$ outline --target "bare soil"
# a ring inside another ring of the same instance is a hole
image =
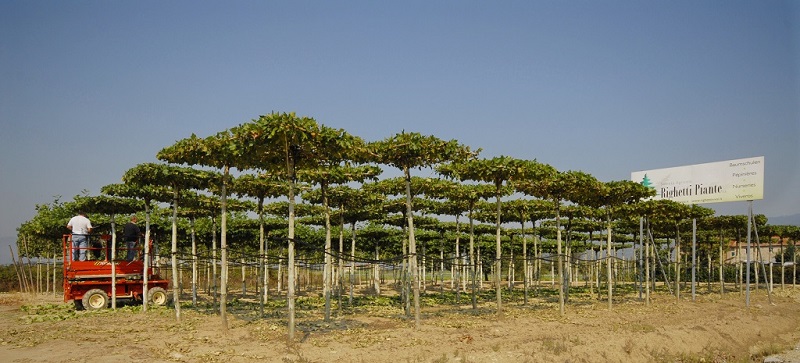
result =
[[[421,325],[417,330],[413,320],[405,317],[401,308],[378,300],[339,312],[327,323],[322,318],[318,298],[298,299],[297,333],[294,341],[288,342],[285,309],[279,300],[271,301],[260,319],[257,305],[233,298],[226,331],[219,315],[210,308],[192,307],[183,302],[179,322],[172,307],[149,308],[146,313],[138,306],[126,306],[98,311],[74,311],[73,305],[52,294],[0,294],[0,362],[255,362],[682,362],[762,362],[768,357],[776,362],[800,361],[794,349],[800,339],[800,290],[775,288],[770,304],[763,289],[751,293],[750,308],[746,307],[744,295],[734,292],[723,295],[711,293],[698,295],[695,302],[686,294],[679,299],[669,294],[655,294],[649,306],[634,296],[621,297],[609,311],[606,301],[595,298],[571,298],[562,317],[553,297],[532,298],[527,306],[515,301],[504,304],[503,313],[496,313],[494,303],[485,303],[475,312],[462,295],[462,305],[432,304],[423,298]]]

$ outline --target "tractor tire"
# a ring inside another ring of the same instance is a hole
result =
[[[85,293],[82,299],[82,304],[85,310],[97,310],[104,309],[108,307],[109,299],[108,295],[104,291],[100,289],[93,289]]]
[[[148,290],[148,302],[155,306],[166,306],[169,301],[169,296],[166,291],[166,290],[160,287],[153,287]]]

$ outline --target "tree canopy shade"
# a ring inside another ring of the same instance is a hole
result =
[[[37,213],[32,219],[25,222],[17,229],[18,238],[24,242],[17,244],[26,246],[26,255],[39,257],[51,253],[52,249],[53,241],[59,241],[66,231],[65,227],[68,221],[74,214],[77,210],[74,206],[75,202],[63,202],[57,197],[52,203],[46,204],[37,204],[35,207]]]
[[[289,279],[287,295],[289,315],[288,324],[290,341],[294,339],[295,325],[295,291],[294,240],[295,218],[294,213],[295,189],[299,171],[308,172],[318,171],[348,161],[360,162],[370,159],[364,141],[341,130],[327,127],[318,124],[313,118],[299,117],[294,113],[272,113],[233,128],[217,139],[229,139],[225,144],[228,150],[221,151],[222,163],[229,163],[241,170],[255,169],[277,176],[283,176],[289,181],[287,197],[289,201],[288,224],[288,271]],[[217,162],[214,166],[219,167],[221,163]]]
[[[419,298],[419,279],[417,267],[416,242],[414,232],[410,169],[434,166],[441,163],[457,161],[461,162],[476,156],[478,151],[472,152],[469,147],[459,144],[456,140],[445,141],[432,136],[427,136],[417,133],[408,133],[402,132],[389,138],[369,144],[373,154],[378,163],[390,165],[402,170],[404,176],[406,180],[406,203],[408,226],[409,253],[410,259],[409,266],[414,292],[414,305],[415,325],[418,329],[420,323]]]
[[[340,129],[325,127],[312,118],[289,113],[271,113],[207,137],[190,136],[162,149],[156,156],[167,164],[140,164],[124,173],[123,183],[104,186],[102,192],[120,199],[129,199],[147,213],[147,232],[149,241],[150,209],[155,209],[154,231],[166,234],[167,210],[153,205],[152,201],[172,203],[172,264],[175,277],[177,248],[188,248],[186,240],[177,241],[178,230],[192,234],[192,286],[196,295],[197,255],[194,236],[196,219],[198,236],[212,236],[213,297],[216,305],[217,281],[222,281],[220,315],[227,330],[227,274],[218,279],[216,215],[220,215],[223,275],[228,272],[228,240],[242,242],[233,253],[242,252],[242,267],[251,263],[245,259],[258,248],[261,314],[268,295],[268,236],[286,241],[288,248],[288,337],[293,341],[295,329],[295,291],[299,286],[295,267],[319,265],[318,257],[325,256],[322,291],[325,299],[325,320],[329,320],[334,270],[338,272],[339,285],[344,287],[344,239],[346,222],[352,229],[350,277],[356,276],[356,226],[366,226],[359,236],[359,259],[374,252],[375,261],[402,254],[402,271],[395,281],[402,280],[401,298],[407,318],[411,316],[411,290],[413,286],[415,327],[420,325],[420,287],[428,266],[418,267],[418,252],[437,251],[442,272],[449,263],[452,270],[451,289],[469,272],[472,276],[472,307],[477,310],[476,275],[494,259],[494,282],[498,311],[502,311],[501,264],[503,249],[510,250],[509,287],[514,285],[515,257],[520,249],[525,258],[525,300],[527,304],[529,276],[538,275],[543,253],[558,256],[559,300],[562,315],[569,281],[564,267],[580,267],[563,261],[567,255],[584,262],[571,253],[573,247],[593,252],[604,249],[592,239],[592,233],[606,230],[606,259],[611,260],[611,238],[626,249],[636,233],[634,214],[647,216],[657,238],[675,239],[679,256],[681,232],[689,218],[702,218],[711,212],[666,201],[638,201],[652,191],[629,181],[600,182],[590,175],[579,171],[561,172],[546,164],[504,156],[477,160],[478,152],[453,140],[449,141],[406,131],[380,141],[369,143]],[[76,201],[36,207],[40,214],[20,227],[20,233],[42,239],[59,237],[70,214],[91,198],[76,197]],[[722,249],[726,233],[739,232],[748,226],[745,216],[713,222]],[[332,217],[339,226],[339,270],[333,269],[331,243]],[[469,268],[459,246],[463,237],[459,217],[469,217]],[[310,251],[307,264],[295,264],[295,235],[307,242],[300,251]],[[249,199],[243,204],[258,214],[258,222],[248,213],[230,213],[237,203],[228,193]],[[375,163],[399,168],[404,175],[374,182],[381,170]],[[433,168],[444,178],[411,176],[415,168]],[[528,272],[528,237],[534,235],[534,267]],[[122,205],[102,209],[82,208],[106,213],[131,211]],[[375,262],[373,276],[374,292],[381,290],[376,277],[383,273]],[[45,242],[36,240],[33,253],[47,252]],[[610,305],[613,286],[609,261],[608,289]],[[601,274],[592,262],[587,280]],[[189,227],[176,221],[179,216],[190,217]],[[455,217],[455,223],[441,223],[438,217]],[[324,254],[318,253],[323,242],[322,229],[315,226],[325,226]],[[519,229],[500,227],[508,222],[521,224]],[[761,231],[784,235],[792,234],[771,228]],[[176,315],[180,321],[180,303],[175,296]],[[562,252],[562,232],[566,235],[566,252]],[[286,261],[281,249],[279,272]],[[269,203],[285,195],[288,200]],[[759,228],[767,222],[757,217]],[[585,241],[580,247],[571,241]],[[668,267],[679,267],[679,260]],[[351,277],[351,302],[354,290]]]
[[[169,189],[158,184],[149,184],[146,178],[139,177],[140,173],[149,173],[152,169],[159,168],[152,164],[142,164],[128,170],[124,175],[123,179],[126,183],[118,184],[111,184],[104,186],[101,190],[103,193],[114,196],[141,199],[145,212],[145,236],[144,251],[144,270],[148,272],[150,260],[150,252],[151,220],[152,201],[166,201],[170,200],[171,196]],[[143,279],[143,291],[148,291],[148,282],[149,278],[148,274],[144,274]],[[142,304],[143,312],[147,312],[148,299],[143,299]]]
[[[624,180],[622,181],[613,181],[604,183],[598,182],[588,183],[583,193],[579,194],[577,198],[582,204],[591,206],[597,208],[603,208],[605,217],[607,232],[607,256],[611,257],[611,239],[612,215],[626,205],[637,203],[646,198],[655,195],[655,190],[639,183]],[[613,290],[612,275],[612,266],[610,260],[607,264],[608,304],[610,310],[612,307]]]
[[[443,187],[434,191],[434,195],[446,198],[459,206],[463,207],[463,212],[467,213],[469,224],[469,255],[471,298],[472,306],[473,310],[477,310],[476,276],[477,278],[477,259],[475,255],[475,233],[474,214],[480,201],[489,198],[495,194],[494,186],[487,184],[466,184],[454,183],[449,187]]]
[[[152,163],[138,164],[135,168],[128,170],[123,177],[123,181],[127,184],[138,185],[165,186],[173,196],[171,201],[173,210],[172,223],[172,262],[173,276],[177,276],[177,217],[178,205],[182,192],[193,189],[204,190],[219,176],[213,173],[188,167],[183,167]],[[173,296],[176,312],[176,319],[180,322],[180,308],[178,283],[177,279],[173,278],[174,291]]]
[[[452,163],[440,166],[437,170],[442,174],[459,179],[463,181],[470,180],[491,183],[494,187],[494,194],[496,201],[496,241],[495,274],[496,298],[498,312],[502,311],[502,294],[500,282],[502,250],[501,245],[501,214],[502,205],[501,198],[504,194],[504,184],[510,180],[527,180],[536,181],[545,177],[555,169],[547,165],[532,161],[516,159],[506,156],[501,156],[490,159],[472,159],[465,162]]]
[[[115,214],[120,213],[126,214],[135,212],[142,209],[142,205],[141,201],[129,198],[124,198],[104,195],[92,197],[82,197],[76,198],[76,206],[81,210],[92,213],[100,213],[110,215],[111,241],[111,255],[109,259],[111,262],[111,303],[112,309],[116,309],[116,247]]]
[[[553,169],[548,169],[542,177],[536,180],[513,180],[512,183],[516,190],[525,194],[546,199],[552,201],[555,208],[556,232],[559,277],[563,279],[563,261],[560,216],[561,205],[563,201],[568,201],[578,203],[586,196],[586,185],[593,185],[597,182],[595,178],[586,173],[578,171],[571,171],[563,172]],[[563,285],[559,292],[560,311],[562,315],[565,314],[565,303],[564,288]]]
[[[231,167],[241,168],[246,150],[236,143],[230,130],[226,130],[202,139],[193,134],[188,138],[178,141],[174,144],[159,151],[157,157],[161,160],[177,164],[182,164],[208,166],[222,169],[223,174],[219,183],[221,211],[221,252],[222,274],[220,297],[220,312],[223,328],[227,329],[227,316],[226,312],[227,292],[227,195],[226,189],[229,179]]]
[[[325,244],[325,260],[323,276],[323,294],[325,298],[324,320],[329,322],[331,311],[331,288],[333,281],[332,273],[331,242],[331,211],[328,198],[328,189],[330,185],[343,184],[350,182],[362,182],[368,179],[374,180],[381,172],[380,168],[370,165],[356,166],[352,166],[348,164],[341,165],[334,160],[330,160],[329,165],[323,166],[315,170],[304,170],[300,172],[300,177],[311,182],[319,185],[321,203],[324,210]]]
[[[288,194],[288,182],[267,174],[263,174],[258,176],[250,175],[243,175],[235,179],[231,189],[234,193],[244,196],[256,197],[257,201],[256,211],[259,221],[259,252],[261,257],[259,263],[262,291],[260,295],[260,313],[263,314],[264,305],[269,295],[268,283],[269,279],[268,269],[266,268],[267,262],[266,252],[269,248],[268,243],[265,237],[264,202],[266,198],[272,198]]]

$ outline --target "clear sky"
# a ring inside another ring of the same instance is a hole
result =
[[[583,170],[604,181],[630,179],[630,172],[759,156],[765,156],[765,199],[754,202],[754,211],[774,218],[800,212],[800,5],[791,1],[410,1],[32,1],[0,0],[0,263],[10,263],[7,245],[16,240],[16,228],[35,214],[35,204],[51,203],[57,195],[68,201],[85,190],[96,196],[104,185],[120,182],[123,172],[139,163],[154,162],[158,150],[194,133],[205,137],[273,111],[298,113],[374,142],[404,130],[428,134],[483,149],[482,157],[505,155],[547,163],[561,170]],[[721,214],[746,214],[747,203],[707,204]]]

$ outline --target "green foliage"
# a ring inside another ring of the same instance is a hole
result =
[[[17,274],[14,265],[0,265],[0,292],[16,292],[20,290]]]
[[[71,319],[77,317],[77,314],[73,305],[71,304],[49,304],[31,305],[25,305],[21,306],[21,310],[28,314],[22,317],[25,323],[29,323],[49,321],[59,321]]]
[[[408,133],[404,131],[389,138],[369,144],[379,163],[390,165],[399,169],[410,169],[428,167],[445,162],[466,160],[477,155],[481,150],[472,152],[469,147],[460,144],[455,140],[445,141],[433,136],[425,136],[419,133]]]
[[[525,222],[526,233],[538,234],[545,249],[550,248],[556,235],[555,223],[546,222],[560,216],[566,218],[566,228],[572,241],[587,240],[586,234],[601,229],[598,218],[615,227],[614,241],[624,242],[638,231],[638,215],[647,217],[655,235],[675,238],[676,228],[685,234],[692,217],[700,219],[699,231],[709,242],[741,237],[748,226],[746,216],[712,216],[713,210],[666,201],[638,201],[652,194],[647,176],[639,183],[624,181],[602,182],[581,171],[562,172],[534,160],[521,160],[506,156],[476,160],[478,152],[456,142],[404,131],[381,141],[369,143],[340,129],[326,127],[310,117],[300,117],[293,113],[271,113],[208,137],[192,135],[160,150],[157,156],[162,161],[183,166],[154,163],[139,164],[125,172],[122,183],[105,186],[100,197],[81,195],[66,203],[57,198],[50,204],[36,205],[37,214],[18,228],[18,243],[25,248],[22,255],[48,257],[59,250],[67,221],[79,208],[93,211],[91,218],[98,230],[108,231],[112,212],[120,226],[130,213],[141,214],[144,208],[151,210],[152,238],[164,248],[171,232],[171,211],[156,203],[178,202],[178,249],[187,249],[190,243],[190,219],[194,218],[194,230],[201,249],[210,249],[212,236],[219,238],[222,186],[229,193],[249,200],[226,199],[229,252],[245,255],[258,249],[259,220],[263,219],[268,238],[286,240],[290,200],[273,203],[270,199],[300,192],[305,202],[328,205],[335,225],[368,223],[359,233],[358,249],[371,258],[369,249],[378,244],[385,255],[399,254],[403,238],[400,227],[407,225],[412,211],[418,239],[431,251],[443,248],[449,253],[455,237],[454,223],[442,223],[431,215],[466,216],[473,220],[496,222],[499,205],[484,203],[493,197],[499,199],[517,192],[537,199],[504,200],[500,206],[500,224]],[[294,214],[301,217],[297,238],[299,250],[314,255],[321,244],[324,210],[308,203],[293,205]],[[474,229],[484,258],[491,258],[496,253],[490,249],[495,227],[479,223]],[[759,215],[754,218],[761,236],[781,236],[797,240],[799,231],[768,226],[766,217]],[[502,248],[518,248],[519,230],[500,225]],[[375,181],[381,170],[375,164],[391,165],[404,171],[404,176]],[[409,169],[432,167],[449,179],[411,177]],[[225,174],[198,167],[224,169]],[[786,260],[795,254],[787,248]],[[239,169],[238,173],[228,174],[229,168]],[[469,232],[464,224],[459,232]],[[710,248],[708,255],[719,253]]]
[[[156,200],[167,202],[179,192],[183,190],[194,189],[203,189],[208,188],[211,183],[219,178],[217,174],[203,170],[196,169],[191,167],[183,167],[173,166],[155,163],[144,163],[128,170],[123,176],[123,181],[128,184],[138,187],[149,186],[157,186],[168,187],[169,193],[156,193],[152,195]],[[160,189],[155,192],[164,192],[168,190]]]

